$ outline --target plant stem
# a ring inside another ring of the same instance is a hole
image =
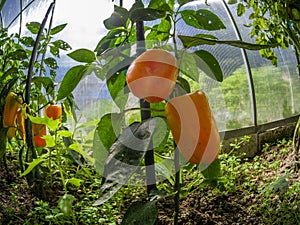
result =
[[[33,73],[34,64],[36,59],[36,57],[38,50],[38,45],[41,37],[48,17],[55,4],[55,0],[53,3],[51,3],[42,22],[35,41],[32,52],[30,60],[28,69],[28,73],[26,81],[25,92],[25,104],[28,106],[30,105],[30,97],[31,85]],[[25,127],[26,141],[28,148],[26,154],[26,162],[31,162],[32,160],[37,158],[37,156],[36,152],[34,148],[32,134],[31,122],[29,118],[25,118]],[[28,181],[32,182],[35,177],[34,173],[29,173],[27,177]],[[26,108],[26,113],[30,114],[30,110],[29,107]]]
[[[156,189],[156,179],[155,175],[154,158],[154,151],[152,147],[152,141],[149,146],[149,148],[146,152],[145,157],[146,175],[147,193],[150,194],[150,192],[154,189]],[[138,21],[136,24],[136,30],[137,50],[137,55],[139,55],[145,51],[145,47],[144,26],[143,21]],[[148,110],[141,110],[141,117],[142,121],[143,121],[150,118],[151,116],[150,107],[150,103],[146,102],[144,99],[140,99],[140,106],[142,109],[144,108]]]
[[[175,191],[174,202],[174,225],[177,225],[178,223],[179,211],[180,211],[179,207],[180,201],[180,191],[181,187],[180,182],[180,175],[181,171],[179,161],[179,151],[177,147],[176,149],[176,144],[174,143],[175,150],[174,157],[175,176],[175,183],[174,187]]]
[[[175,180],[174,189],[175,193],[174,200],[174,225],[176,225],[178,224],[178,220],[180,209],[179,204],[180,206],[180,192],[181,188],[180,181],[181,172],[179,160],[179,150],[175,142],[173,142],[174,150],[174,158],[175,176]],[[176,31],[177,15],[176,13],[173,19],[173,32],[172,36],[174,45],[175,56],[178,60],[178,51],[176,37]]]
[[[20,11],[21,9],[20,14],[20,23],[19,27],[20,25],[19,30],[19,37],[21,37],[22,27],[22,23],[23,19],[22,12],[23,5],[22,2],[24,1],[20,0],[19,3],[20,1]],[[19,42],[19,39],[18,40]]]

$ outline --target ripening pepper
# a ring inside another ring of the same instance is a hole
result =
[[[16,93],[12,92],[10,92],[7,96],[4,108],[3,119],[3,127],[7,128],[8,127],[15,127],[16,125],[16,121],[17,111],[21,105],[22,103],[22,98],[19,97]]]
[[[8,139],[11,139],[16,136],[16,132],[17,128],[15,127],[9,127],[7,131],[7,135]]]
[[[34,136],[33,135],[34,141],[35,148],[36,147],[44,147],[46,146],[46,142],[45,139],[41,138],[45,135],[46,135],[46,125],[42,124],[38,124],[32,123],[32,129]]]
[[[50,105],[50,106],[46,108],[45,112],[47,117],[52,118],[54,120],[55,120],[59,118],[61,118],[62,114],[62,108],[58,105]]]
[[[220,143],[220,138],[215,120],[211,111],[208,100],[204,92],[200,91],[195,91],[195,92],[172,98],[165,106],[166,117],[175,142],[185,158],[191,163],[196,164],[202,163],[209,164],[213,162],[217,157],[219,153]]]
[[[32,129],[34,145],[36,147],[45,147],[46,145],[46,141],[42,138],[44,134],[45,136],[46,134],[46,125],[42,124],[39,124],[31,123],[32,125]],[[17,121],[20,135],[24,141],[26,140],[25,131],[25,111],[21,109],[17,111]]]

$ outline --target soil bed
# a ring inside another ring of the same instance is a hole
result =
[[[284,141],[274,144],[267,144],[261,151],[260,155],[250,159],[244,159],[234,156],[226,156],[226,161],[223,165],[221,180],[215,187],[210,186],[206,186],[202,188],[195,186],[190,189],[192,193],[180,200],[180,207],[179,224],[185,225],[200,224],[218,224],[222,225],[231,224],[300,224],[300,178],[299,173],[295,169],[294,159],[295,155],[290,141]],[[25,221],[32,221],[29,213],[34,210],[37,199],[24,178],[19,177],[18,162],[17,157],[13,155],[8,155],[7,158],[9,173],[6,172],[2,162],[0,172],[0,224],[25,224]],[[158,225],[164,225],[173,224],[173,211],[174,205],[172,197],[158,203],[159,215]],[[129,191],[122,197],[123,205],[115,205],[117,212],[113,215],[115,223],[119,223],[132,199],[138,199],[139,194],[135,194]],[[192,171],[185,180],[184,186],[194,179]],[[82,193],[73,192],[77,200],[82,198]],[[107,222],[100,223],[86,222],[87,223],[80,222],[77,224],[107,224]],[[105,212],[98,209],[99,217],[102,217]],[[88,203],[92,204],[95,199],[91,199]],[[38,220],[33,222],[40,224]],[[64,224],[62,220],[59,224]],[[111,200],[110,203],[117,200]],[[48,204],[57,204],[52,202]],[[225,169],[227,165],[229,169]]]

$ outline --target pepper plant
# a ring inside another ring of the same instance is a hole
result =
[[[0,104],[0,134],[0,156],[6,166],[5,154],[8,146],[14,144],[18,150],[19,159],[22,176],[26,176],[27,181],[35,187],[37,195],[42,198],[46,198],[45,187],[47,177],[43,177],[44,172],[39,167],[46,159],[45,148],[50,149],[48,165],[54,165],[59,169],[60,165],[56,163],[61,154],[51,150],[55,144],[61,146],[62,152],[69,147],[72,134],[66,131],[58,131],[63,128],[61,122],[65,122],[66,110],[64,110],[64,114],[62,119],[52,120],[46,117],[40,117],[44,113],[44,109],[55,100],[56,96],[55,87],[57,84],[57,70],[59,66],[57,61],[62,51],[70,50],[71,46],[64,41],[56,38],[55,35],[62,31],[68,24],[63,24],[53,27],[52,24],[55,0],[50,5],[42,22],[30,22],[26,24],[25,36],[21,32],[17,34],[10,34],[3,24],[1,24],[0,37],[0,63],[1,61],[0,76],[1,83],[0,86],[1,95]],[[15,104],[22,104],[18,112],[21,115],[16,124],[16,112],[5,111],[5,105],[9,103],[6,98],[14,93],[21,100]],[[8,132],[9,128],[5,126],[5,122],[9,115],[12,119],[12,124],[15,131],[12,137]],[[48,141],[41,137],[46,132],[45,128],[46,124],[49,129]],[[73,104],[71,98],[68,98],[63,105],[68,107]],[[21,12],[17,15],[22,16],[23,11],[28,5],[23,8],[21,4]],[[1,1],[0,9],[1,11],[6,1]],[[43,127],[43,131],[36,131],[35,127]],[[64,188],[67,183],[63,183]],[[42,133],[36,136],[36,133]],[[14,23],[12,21],[9,26]],[[39,139],[39,143],[35,140]]]
[[[181,179],[181,168],[191,165],[179,155],[178,147],[174,143],[174,153],[169,156],[162,156],[156,152],[167,145],[170,134],[170,130],[165,118],[165,107],[167,100],[156,103],[147,102],[147,98],[139,100],[139,107],[126,107],[131,93],[126,85],[126,75],[129,68],[137,59],[150,49],[165,49],[177,58],[179,74],[172,92],[169,98],[175,98],[190,93],[190,86],[186,77],[199,83],[199,70],[204,71],[210,78],[220,82],[224,79],[219,63],[211,53],[200,48],[206,44],[228,44],[233,46],[256,50],[268,47],[272,47],[276,45],[261,45],[229,40],[220,40],[211,34],[204,34],[200,32],[193,36],[178,35],[177,30],[178,22],[183,21],[186,26],[190,26],[202,31],[214,31],[226,28],[221,19],[208,9],[188,9],[191,0],[170,1],[150,0],[149,4],[145,4],[141,1],[136,1],[130,9],[115,5],[113,14],[103,22],[108,32],[99,42],[94,51],[86,49],[78,49],[68,54],[73,60],[83,63],[69,69],[62,81],[55,100],[62,100],[70,96],[80,81],[86,76],[93,74],[106,83],[112,99],[119,108],[119,112],[106,114],[100,118],[95,131],[93,145],[93,155],[95,159],[95,168],[103,177],[98,200],[93,205],[101,205],[109,199],[136,174],[146,174],[145,177],[149,199],[147,201],[135,202],[129,207],[121,224],[131,224],[135,222],[146,224],[154,224],[157,219],[157,203],[165,197],[157,188],[155,166],[162,162],[167,179],[174,183],[175,190],[169,194],[174,196],[175,203],[174,224],[178,223],[179,206]],[[200,164],[198,168],[209,181],[216,181],[219,173],[219,162],[216,158],[211,165]],[[140,110],[140,119],[128,124],[127,113]],[[167,170],[167,165],[174,164],[173,168]]]

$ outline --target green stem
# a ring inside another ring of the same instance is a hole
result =
[[[181,172],[179,160],[179,150],[177,147],[176,143],[174,141],[174,147],[175,151],[174,156],[175,178],[174,191],[175,191],[174,202],[175,206],[174,207],[174,218],[173,216],[174,221],[174,225],[178,225],[178,221],[180,210],[180,206],[179,208],[180,202],[180,189],[181,191],[180,178]],[[177,15],[176,13],[173,19],[173,32],[172,36],[174,45],[175,56],[178,60],[178,51],[176,37],[176,27]]]
[[[177,225],[178,223],[179,213],[180,209],[179,204],[180,206],[180,192],[181,188],[180,181],[180,177],[181,171],[179,161],[179,151],[177,147],[176,149],[176,144],[174,143],[175,150],[174,157],[175,174],[175,179],[174,192],[175,190],[174,202],[175,206],[174,207],[174,225]]]

